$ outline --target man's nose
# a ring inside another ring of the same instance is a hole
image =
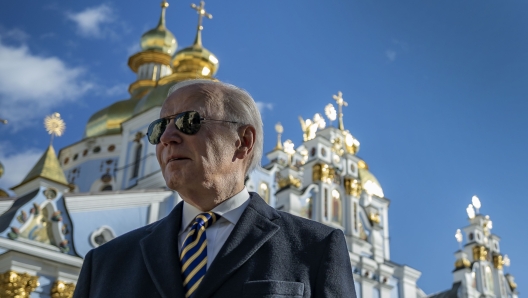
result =
[[[160,143],[167,145],[173,142],[177,143],[181,143],[182,142],[182,138],[181,134],[182,134],[175,126],[173,122],[174,120],[175,119],[171,119],[169,123],[167,123],[165,130],[162,134],[160,138]]]

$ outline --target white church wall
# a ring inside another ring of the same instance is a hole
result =
[[[139,228],[148,224],[149,206],[141,206],[139,207],[105,210],[99,210],[87,212],[72,212],[70,213],[73,219],[74,242],[78,254],[83,257],[93,248],[94,248],[90,241],[90,235],[102,226],[110,226],[117,236],[121,235],[135,229]]]

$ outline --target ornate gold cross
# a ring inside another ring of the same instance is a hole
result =
[[[199,31],[203,30],[202,21],[202,20],[204,16],[210,19],[214,18],[213,17],[211,14],[207,13],[204,7],[205,5],[204,0],[200,1],[200,6],[198,6],[195,4],[191,4],[191,7],[196,10],[199,16],[198,21],[198,29]]]
[[[340,91],[339,90],[337,95],[333,95],[333,99],[336,100],[338,106],[338,110],[339,120],[338,127],[340,130],[344,130],[342,106],[347,106],[348,104],[349,103],[345,102],[342,96],[342,92]]]

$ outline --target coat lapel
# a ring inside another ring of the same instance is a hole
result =
[[[181,267],[179,258],[178,241],[178,236],[181,224],[183,202],[180,202],[166,218],[155,224],[150,229],[151,233],[146,236],[140,241],[143,257],[148,271],[155,285],[162,297],[184,297],[184,293],[181,276]]]
[[[271,221],[280,217],[279,213],[267,204],[255,193],[251,193],[250,201],[246,209],[218,254],[208,270],[201,283],[195,293],[194,297],[209,297],[241,266],[267,241],[281,228]]]

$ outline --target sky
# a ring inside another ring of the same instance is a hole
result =
[[[214,17],[204,21],[203,44],[221,60],[217,78],[247,89],[260,105],[265,127],[264,152],[271,151],[276,142],[275,123],[281,122],[284,127],[283,140],[290,139],[298,146],[303,141],[298,116],[311,119],[315,113],[322,113],[334,94],[341,90],[348,106],[344,108],[344,126],[362,143],[358,156],[365,160],[382,185],[385,196],[391,200],[389,213],[391,260],[422,271],[418,284],[427,294],[451,288],[457,243],[454,236],[457,229],[469,225],[465,209],[475,194],[482,200],[481,213],[489,215],[493,222],[493,232],[501,237],[501,251],[511,258],[511,266],[504,271],[514,274],[521,293],[528,283],[528,275],[522,264],[528,265],[526,250],[528,231],[521,226],[528,202],[524,196],[527,189],[528,157],[525,149],[528,145],[528,2],[519,0],[423,0],[277,1],[209,0],[205,7]],[[52,142],[57,151],[82,139],[86,123],[92,114],[115,101],[128,98],[127,88],[136,78],[127,65],[128,57],[138,51],[140,36],[157,24],[160,12],[159,1],[116,0],[112,1],[3,1],[0,10],[0,117],[9,121],[6,125],[0,124],[0,161],[6,169],[0,187],[5,189],[19,183],[49,144],[50,139],[43,127],[44,116],[58,111],[66,122],[66,133]],[[171,1],[167,13],[167,26],[177,38],[179,49],[191,45],[196,31],[197,15],[188,1]]]

